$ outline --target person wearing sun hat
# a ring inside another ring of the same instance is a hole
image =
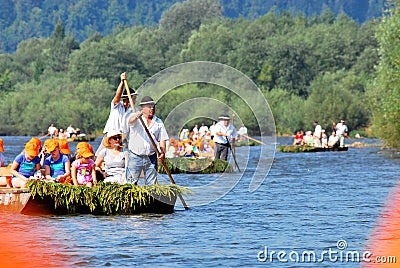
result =
[[[96,167],[104,177],[104,182],[108,182],[115,183],[124,184],[126,180],[125,177],[125,172],[127,161],[126,155],[123,151],[122,142],[122,132],[118,131],[113,130],[113,131],[108,132],[105,138],[102,142],[104,147],[98,154],[95,163],[96,163]]]
[[[46,152],[50,155],[45,158],[44,162],[45,174],[45,178],[50,181],[54,181],[64,183],[71,183],[70,176],[70,161],[67,155],[62,154],[60,149],[59,140],[51,139],[48,143],[46,147]]]
[[[0,167],[4,167],[4,163],[5,159],[3,152],[4,154],[4,150],[3,139],[0,138]]]
[[[40,158],[38,157],[39,153],[39,149],[38,145],[34,142],[26,142],[24,151],[17,156],[14,160],[11,166],[10,171],[13,176],[12,183],[13,187],[24,188],[29,179],[34,175],[35,171],[40,170]]]
[[[97,184],[95,164],[94,160],[92,158],[94,154],[90,147],[88,143],[81,143],[80,147],[76,149],[76,158],[71,165],[71,175],[72,181],[75,186],[86,186],[91,187]]]
[[[214,151],[214,155],[215,159],[221,159],[227,161],[229,149],[229,146],[230,142],[236,139],[238,135],[235,127],[231,124],[230,123],[230,117],[227,115],[222,115],[218,118],[219,122],[216,125],[215,130],[214,128],[215,134],[213,139],[215,146]]]
[[[128,182],[136,184],[142,171],[145,173],[145,184],[148,185],[155,184],[157,179],[158,160],[164,161],[166,149],[166,141],[170,139],[165,128],[163,121],[155,115],[155,110],[156,102],[149,96],[144,96],[140,103],[140,111],[131,114],[127,119],[124,129],[124,133],[127,137],[129,154],[128,159],[128,165],[126,173]],[[158,146],[159,155],[157,156],[156,151],[151,142],[139,118],[141,118],[146,125],[154,141]]]

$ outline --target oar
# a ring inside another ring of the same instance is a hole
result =
[[[152,144],[156,152],[157,156],[161,155],[160,154],[160,150],[159,152],[157,145],[154,140],[146,125],[141,116],[140,115],[139,119],[142,125]],[[127,80],[124,80],[125,89],[126,89],[128,97],[132,110],[133,113],[135,111],[133,101],[130,94],[130,90],[128,85]],[[170,172],[170,171],[164,161],[160,161],[169,178],[171,183],[175,186],[176,184]],[[178,196],[180,199],[183,205],[186,210],[189,209],[189,208],[186,203],[181,194],[178,191]]]
[[[241,172],[241,171],[236,160],[236,157],[232,149],[232,147],[228,139],[228,137],[225,137],[227,141],[229,147],[230,147],[233,159],[234,159],[235,166],[236,166],[239,172]]]
[[[242,136],[249,139],[257,142],[263,145],[267,145],[265,143],[254,138],[250,137],[249,136],[245,134],[241,134],[241,136]]]
[[[50,135],[49,133],[40,137],[38,138],[41,139],[42,139]]]

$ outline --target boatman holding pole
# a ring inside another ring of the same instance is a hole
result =
[[[156,102],[149,96],[144,96],[140,103],[140,111],[131,114],[125,123],[124,133],[128,142],[128,148],[129,152],[127,172],[127,179],[129,183],[137,184],[140,175],[143,170],[145,177],[145,185],[151,185],[156,183],[157,178],[158,160],[163,161],[165,157],[166,147],[166,141],[170,139],[165,128],[163,121],[155,115]],[[155,149],[143,125],[139,122],[141,117],[158,148]],[[157,156],[157,150],[160,153]]]
[[[214,153],[215,159],[221,159],[227,161],[228,155],[228,151],[230,147],[230,143],[236,139],[237,139],[237,135],[238,135],[235,127],[231,124],[230,123],[230,117],[227,115],[223,115],[218,118],[220,120],[219,121],[216,125],[215,130],[215,134],[213,140],[215,144]]]

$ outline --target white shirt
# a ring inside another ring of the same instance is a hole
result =
[[[338,135],[342,135],[346,132],[348,132],[348,129],[346,125],[342,123],[338,123],[336,126],[336,134]]]
[[[113,131],[113,130],[118,131],[122,131],[123,120],[123,116],[131,109],[129,107],[126,111],[125,108],[122,102],[117,103],[114,107],[113,100],[111,103],[111,108],[109,116],[107,122],[103,131],[104,134]]]
[[[208,127],[204,125],[202,125],[199,129],[199,134],[200,132],[201,136],[203,136],[207,133],[208,129]]]
[[[238,134],[241,135],[247,135],[247,128],[244,126],[243,126],[239,129]]]
[[[209,128],[209,130],[211,134],[211,136],[214,136],[216,132],[215,129],[216,129],[216,125],[211,125]]]
[[[235,138],[237,137],[237,132],[234,126],[230,124],[226,128],[223,123],[224,122],[218,122],[215,126],[215,133],[217,133],[218,132],[229,135],[227,137],[223,136],[220,136],[215,134],[213,140],[214,142],[222,144],[227,144],[227,138],[230,143],[232,137]]]
[[[137,155],[151,155],[156,152],[143,126],[139,119],[132,124],[129,124],[129,129],[127,134],[128,144],[128,149],[133,153]],[[152,136],[154,141],[159,148],[159,142],[165,140],[170,140],[164,125],[161,119],[160,119],[154,115],[150,125],[147,127]],[[142,116],[143,121],[147,124],[144,116]]]
[[[53,126],[50,126],[48,129],[48,131],[50,135],[54,135],[56,130],[57,130],[57,128]]]
[[[315,126],[314,135],[316,137],[321,138],[322,127],[318,124]]]

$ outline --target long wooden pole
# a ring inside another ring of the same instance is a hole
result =
[[[142,125],[152,144],[156,152],[157,156],[161,155],[160,154],[160,150],[159,152],[157,145],[154,140],[145,123],[142,118],[143,117],[139,117],[139,119]],[[133,112],[135,111],[133,101],[130,94],[130,90],[128,84],[126,80],[124,80],[125,89],[126,89],[129,101]],[[170,171],[164,161],[160,161],[169,178],[171,183],[175,186],[176,184],[170,172]],[[181,194],[178,191],[178,196],[180,199],[183,205],[186,210],[189,209],[189,208],[186,203]]]
[[[236,160],[236,157],[233,151],[232,146],[228,139],[228,137],[226,137],[226,138],[228,145],[230,148],[234,161],[235,165],[237,168],[240,173],[241,171]]]
[[[265,143],[249,136],[245,134],[241,134],[241,136],[242,136],[249,139],[257,142],[263,145],[267,145]]]

